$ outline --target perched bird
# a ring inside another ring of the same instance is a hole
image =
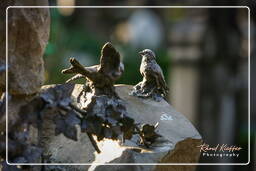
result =
[[[146,49],[138,53],[142,56],[142,59],[140,67],[140,72],[143,77],[143,81],[139,83],[137,87],[134,89],[141,89],[138,91],[142,94],[145,94],[146,92],[146,96],[149,96],[153,94],[153,93],[158,94],[164,97],[167,95],[169,89],[164,79],[164,76],[161,67],[157,64],[156,60],[156,56],[154,52],[153,51],[149,49]]]

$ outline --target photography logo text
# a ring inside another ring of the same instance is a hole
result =
[[[208,144],[204,143],[198,146],[196,146],[200,149],[200,153],[201,151],[203,157],[221,157],[219,158],[226,157],[239,157],[239,152],[242,148],[238,146],[225,144],[218,144],[215,146],[211,146]]]

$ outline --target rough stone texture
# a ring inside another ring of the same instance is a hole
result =
[[[44,150],[43,156],[44,160],[44,163],[90,163],[94,161],[94,154],[95,150],[90,141],[86,133],[82,133],[78,140],[79,141],[74,141],[66,137],[62,134],[55,136],[55,128],[54,117],[53,112],[49,112],[49,114],[45,114],[43,118],[42,117],[43,121],[41,129],[42,130],[41,135],[40,143]],[[54,169],[67,170],[77,169],[78,170],[87,170],[89,166],[68,166],[70,165],[63,166],[59,166],[56,165],[52,166],[45,166],[45,170],[49,171]],[[50,95],[55,96],[59,96],[57,95],[64,92],[62,90],[58,90],[50,89],[56,87],[56,85],[46,85],[41,88],[41,91],[47,91]],[[82,85],[77,86],[70,86],[71,92],[73,88],[72,97],[76,102],[76,98],[83,89]]]
[[[86,134],[82,135],[77,142],[68,139],[62,135],[54,136],[54,124],[46,120],[44,120],[43,135],[44,139],[42,139],[44,145],[47,162],[70,163],[93,163],[95,164],[99,162],[122,163],[193,163],[197,162],[200,154],[199,149],[195,146],[201,145],[201,136],[189,121],[181,114],[177,112],[165,101],[157,102],[150,99],[143,99],[127,95],[132,90],[132,86],[119,85],[115,87],[118,94],[126,103],[127,110],[129,116],[134,118],[137,123],[144,123],[155,124],[159,122],[157,132],[163,136],[156,141],[149,149],[143,147],[139,147],[136,142],[139,138],[135,136],[131,141],[127,141],[120,147],[117,142],[108,140],[98,143],[99,148],[101,149],[102,153],[96,154],[94,149],[89,140]],[[47,170],[51,170],[55,169],[68,170],[72,169],[83,170],[109,171],[120,170],[133,170],[137,171],[148,170],[194,170],[195,166],[186,166],[180,167],[174,166],[154,166],[156,165],[144,166],[141,165],[137,166],[97,166],[93,165],[91,166],[48,166],[44,168]],[[76,99],[82,89],[82,85],[76,84],[73,90],[72,98]],[[161,120],[161,118],[168,119],[170,120]]]
[[[39,90],[42,85],[44,81],[44,63],[42,58],[47,42],[48,42],[49,32],[50,17],[48,9],[24,8],[9,8],[8,11],[8,62],[9,92],[14,95],[19,94],[31,94],[35,93]],[[0,64],[2,64],[4,60],[5,55],[1,54],[1,60]],[[3,82],[4,78],[0,80]],[[4,83],[1,83],[2,86]]]
[[[124,150],[121,156],[110,162],[125,163],[196,163],[198,160],[200,155],[199,151],[197,147],[201,142],[201,136],[188,120],[181,114],[175,111],[175,109],[169,105],[166,101],[156,102],[152,100],[148,99],[142,99],[127,95],[132,88],[133,87],[120,85],[116,87],[118,92],[119,96],[127,102],[127,108],[129,116],[134,118],[136,122],[143,123],[147,123],[154,124],[158,122],[160,123],[157,129],[159,134],[163,136],[163,138],[161,138],[154,144],[152,148],[140,151],[128,149]],[[103,171],[112,170],[133,170],[137,171],[148,170],[194,170],[196,166],[153,166],[155,165],[148,166],[144,166],[141,165],[137,166],[100,166],[94,169],[98,171],[105,170]],[[170,120],[162,120],[160,119],[163,114],[166,114],[166,116],[170,117]]]
[[[2,95],[1,100],[4,104],[0,104],[0,119],[1,147],[5,146],[5,142],[2,138],[5,133],[5,127],[6,115],[4,99],[6,83],[6,71],[8,68],[9,79],[8,116],[8,132],[17,121],[18,113],[23,105],[28,104],[32,98],[32,94],[36,93],[40,88],[44,80],[44,64],[42,59],[45,47],[48,40],[50,22],[49,9],[34,9],[22,8],[18,9],[8,8],[8,59],[9,65],[6,68],[6,31],[5,27],[6,23],[6,8],[9,6],[27,6],[48,5],[48,0],[25,0],[21,1],[17,0],[9,0],[7,1],[1,1],[0,6],[0,80],[0,95]],[[31,137],[30,141],[35,144],[38,143],[38,134],[37,130],[31,127],[30,132]],[[4,162],[2,162],[5,156],[2,156],[2,147],[1,149],[1,159],[0,170],[17,170],[15,166],[6,168],[2,168]],[[41,166],[34,166],[27,170],[41,170]]]
[[[5,78],[6,72],[5,74],[6,68],[5,64],[6,60],[5,61],[6,54],[6,29],[5,27],[6,23],[5,18],[6,20],[6,12],[5,10],[8,6],[13,5],[13,2],[9,1],[4,1],[0,3],[0,46],[1,44],[0,49],[0,96],[5,90]]]
[[[42,57],[48,38],[50,23],[49,12],[47,9],[41,10],[25,9],[21,10],[13,9],[16,13],[10,12],[8,17],[9,25],[9,46],[13,47],[12,49],[8,48],[9,50],[9,81],[11,82],[9,85],[9,89],[11,93],[24,94],[33,93],[39,89],[42,83],[44,71]],[[30,6],[48,5],[48,0],[25,0],[21,1],[17,0],[9,0],[7,1],[2,1],[0,4],[0,74],[0,97],[4,91],[5,93],[6,81],[6,44],[6,8],[9,6],[21,6],[32,5]],[[27,97],[18,96],[13,98],[10,102],[9,106],[9,119],[15,118],[20,105],[24,104],[27,98]],[[3,131],[5,128],[5,115],[0,115],[0,131]],[[37,63],[41,67],[36,68]],[[35,72],[38,68],[40,72]],[[41,18],[37,20],[37,16]],[[35,75],[39,73],[39,77]],[[36,41],[41,42],[36,44]],[[38,51],[38,54],[33,54]],[[16,103],[18,99],[19,103]]]
[[[26,104],[30,102],[32,98],[33,97],[27,97],[11,96],[10,98],[9,96],[8,109],[8,126],[9,128],[13,126],[16,122],[18,117],[19,117],[19,112],[21,107]],[[6,122],[6,118],[5,103],[2,109],[4,113],[3,117],[0,120],[0,131],[4,131],[5,130]],[[2,97],[3,100],[6,97]]]
[[[6,1],[1,1],[0,6],[0,54],[0,95],[5,91],[5,87],[6,87],[5,83],[6,77],[5,78],[6,65],[5,67],[6,61],[6,8],[9,6],[39,6],[48,5],[48,0],[21,0],[23,1],[17,0],[10,0]],[[24,29],[25,32],[25,30],[30,34],[29,30],[25,29],[29,27],[33,28],[37,28],[29,25],[32,24],[43,24],[37,21],[33,21],[35,22],[27,25],[27,22],[24,22],[24,23],[20,29]],[[20,35],[19,37],[25,42],[22,42],[22,44],[26,44],[28,45],[26,50],[30,49],[29,44],[33,43],[22,37]],[[42,25],[44,26],[40,25],[42,27],[39,31],[43,32],[43,28],[44,28],[45,33],[44,34],[48,33],[48,31],[47,24]],[[43,40],[41,41],[47,41],[45,36],[42,36]],[[9,33],[9,37],[15,36],[17,35],[10,35]],[[16,26],[16,30],[20,25],[19,23],[19,26]],[[49,27],[49,23],[47,20],[48,24],[48,28]],[[29,58],[25,56],[27,60]],[[17,15],[21,15],[19,14],[14,14]],[[43,56],[39,56],[40,58]],[[10,18],[7,19],[10,20]],[[20,63],[15,63],[18,64]]]

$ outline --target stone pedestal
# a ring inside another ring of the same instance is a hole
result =
[[[195,166],[180,166],[178,167],[174,165],[168,166],[146,165],[115,165],[111,166],[101,165],[94,165],[98,163],[133,163],[137,164],[144,163],[195,163],[198,161],[200,154],[198,146],[202,142],[200,134],[198,132],[188,120],[165,101],[157,102],[150,99],[143,99],[128,95],[133,86],[125,85],[117,85],[116,90],[119,96],[126,102],[126,106],[129,116],[135,119],[136,123],[145,123],[154,124],[158,123],[157,131],[162,137],[158,138],[156,142],[149,148],[136,145],[139,138],[135,136],[130,140],[123,143],[106,139],[97,143],[102,152],[100,154],[96,153],[86,134],[82,134],[77,142],[68,139],[62,135],[56,136],[54,134],[54,124],[46,120],[44,121],[46,126],[44,132],[43,140],[45,155],[49,157],[43,161],[54,163],[90,163],[95,164],[90,166],[45,166],[46,170],[50,170],[58,168],[62,170],[68,170],[72,169],[83,170],[107,171],[126,170],[140,171],[157,170],[194,170]],[[78,84],[73,87],[72,98],[76,99],[82,89],[82,85]],[[47,90],[47,86],[43,89]]]

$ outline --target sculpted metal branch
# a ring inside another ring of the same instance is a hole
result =
[[[157,64],[156,59],[155,53],[151,50],[150,49],[146,49],[138,53],[142,56],[142,59],[140,67],[140,72],[143,77],[143,80],[133,87],[133,89],[130,94],[136,96],[146,98],[151,96],[154,100],[159,101],[167,96],[169,90],[167,85],[164,79],[164,76],[161,67]]]
[[[70,68],[62,70],[63,75],[64,74],[77,74],[67,81],[68,82],[69,82],[76,79],[85,78],[87,81],[87,86],[89,86],[91,90],[95,90],[94,95],[100,94],[111,95],[115,95],[115,90],[114,92],[113,86],[114,82],[121,76],[124,70],[124,66],[120,59],[120,55],[112,45],[108,41],[103,47],[101,51],[101,54],[100,63],[101,64],[88,67],[85,67],[80,64],[75,58],[70,58],[70,62],[72,66]]]

